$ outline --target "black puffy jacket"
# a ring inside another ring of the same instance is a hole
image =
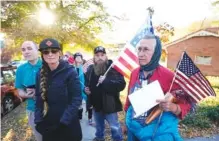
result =
[[[105,79],[102,84],[101,84],[97,87],[98,80],[100,76],[97,76],[94,72],[93,65],[90,65],[88,69],[85,80],[85,85],[90,88],[91,93],[88,97],[89,100],[91,105],[93,106],[96,112],[102,112],[107,114],[117,112],[122,111],[122,104],[120,100],[120,91],[121,91],[125,88],[126,84],[126,83],[123,76],[118,72],[115,69],[111,68],[109,72],[107,74]],[[108,69],[112,63],[112,62],[110,59],[108,62]]]

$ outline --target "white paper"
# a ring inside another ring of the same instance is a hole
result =
[[[133,107],[136,114],[134,117],[137,117],[141,115],[152,108],[153,107],[158,104],[156,101],[158,99],[165,99],[164,94],[161,87],[158,80],[155,81],[147,85],[143,86],[144,87],[136,91],[128,96],[131,103]]]

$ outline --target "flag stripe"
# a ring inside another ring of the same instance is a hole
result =
[[[127,66],[125,66],[118,61],[116,61],[115,63],[114,61],[113,68],[115,69],[123,75],[128,78],[130,77],[131,71],[130,70],[125,67]]]
[[[93,62],[94,64],[93,59],[89,59],[83,66],[82,68],[84,73],[86,73],[89,66],[93,64]]]
[[[205,87],[208,91],[208,93],[212,93],[212,91],[206,86],[206,82],[205,84],[202,78],[201,78],[199,74],[196,76],[196,77],[203,86],[205,86]]]
[[[124,52],[131,58],[132,58],[133,61],[137,63],[135,64],[138,64],[138,60],[137,62],[138,59],[136,55],[127,48],[126,48]]]
[[[212,92],[209,88],[204,81],[200,76],[201,75],[197,75],[196,77],[200,82],[207,90],[208,91],[208,95],[212,95]]]
[[[176,83],[178,83],[182,86],[184,86],[183,90],[184,89],[186,88],[187,91],[189,96],[195,100],[197,102],[198,102],[206,97],[210,96],[214,96],[216,95],[213,89],[206,78],[203,75],[200,71],[198,67],[196,66],[192,60],[187,54],[185,51],[183,54],[182,60],[181,58],[180,63],[177,68],[175,73],[177,74],[176,77]]]
[[[186,80],[182,77],[180,75],[176,75],[176,79],[182,82],[184,85],[193,95],[194,96],[200,101],[201,99],[193,88],[189,85],[188,84]]]
[[[179,87],[182,87],[191,97],[195,102],[196,102],[200,101],[194,96],[193,95],[190,91],[191,90],[186,89],[188,88],[184,86],[186,85],[178,79],[175,79],[175,82],[181,86]]]
[[[131,65],[124,59],[123,58],[121,55],[118,60],[118,61],[124,65],[125,67],[126,65],[126,68],[130,69],[128,70],[133,70],[135,68]]]
[[[115,64],[113,68],[117,70],[119,72],[124,76],[129,79],[130,77],[130,75],[126,73],[122,70],[120,69],[122,68],[120,68],[116,65]]]
[[[205,84],[205,85],[207,88],[211,93],[211,95],[216,93],[214,91],[211,86],[211,85],[205,77],[201,74],[199,76]],[[205,80],[205,81],[204,82],[204,80]],[[215,94],[215,96],[216,96],[216,95]]]
[[[131,73],[135,68],[139,67],[138,58],[136,53],[136,49],[137,45],[138,44],[140,40],[142,40],[145,36],[146,35],[151,34],[149,35],[153,34],[153,28],[151,18],[149,15],[147,19],[144,23],[139,29],[135,35],[124,47],[124,49],[120,55],[117,59],[113,64],[115,63],[114,68],[120,72],[120,73],[124,75],[125,73],[126,77],[131,74]]]
[[[190,89],[194,89],[193,90],[199,98],[203,99],[204,98],[208,96],[206,95],[204,95],[202,90],[201,92],[200,89],[196,88],[201,86],[197,86],[197,84],[186,76],[186,74],[185,76],[182,72],[178,71],[178,75],[182,78],[187,82],[187,86],[188,85],[192,88]]]
[[[122,53],[123,54],[119,57],[122,57],[125,61],[126,59],[126,63],[127,61],[133,68],[134,69],[138,67],[139,65],[131,58],[129,57],[131,56],[126,55],[128,54]]]
[[[198,83],[199,86],[203,86],[201,87],[199,88],[201,89],[208,95],[209,95],[209,91],[205,88],[207,87],[204,87],[203,85],[197,77],[200,75],[198,74],[193,75],[195,76],[190,77],[191,79],[197,83]]]
[[[190,78],[188,77],[183,73],[179,71],[178,71],[180,76],[181,74],[183,78],[184,77],[186,80],[188,84],[189,82],[189,85],[195,89],[197,92],[198,90],[198,92],[201,96],[202,97],[204,98],[208,96],[208,95],[200,88],[204,86],[202,85],[197,84],[199,83],[195,83],[197,82],[192,80],[194,79],[190,79],[191,77]]]

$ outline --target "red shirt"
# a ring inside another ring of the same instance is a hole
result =
[[[150,82],[152,82],[156,80],[158,80],[164,93],[166,94],[169,90],[171,84],[175,74],[166,68],[160,65],[155,70],[152,75],[149,79]],[[188,100],[189,100],[188,96],[186,94],[178,84],[174,83],[170,91],[177,100],[176,103],[180,106],[181,110],[181,114],[179,114],[179,118],[182,119],[190,110],[191,106]],[[135,85],[136,81],[138,83],[140,83],[139,76],[140,68],[136,68],[131,74],[130,80],[128,88],[128,94],[130,94],[130,92],[131,88]],[[124,108],[124,109],[126,112],[130,104],[128,97],[129,96],[127,96]],[[183,93],[185,93],[180,95],[178,94],[179,92]]]

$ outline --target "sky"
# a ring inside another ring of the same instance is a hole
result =
[[[130,40],[146,18],[147,12],[147,7],[153,7],[155,11],[152,21],[154,26],[160,24],[158,23],[166,22],[175,27],[175,28],[179,28],[184,27],[190,24],[194,21],[201,20],[211,15],[211,4],[212,0],[101,0],[109,13],[114,16],[126,15],[128,20],[124,21],[116,21],[114,25],[113,31],[105,30],[103,34],[100,35],[101,39],[102,39],[107,43],[118,43],[125,42]]]

